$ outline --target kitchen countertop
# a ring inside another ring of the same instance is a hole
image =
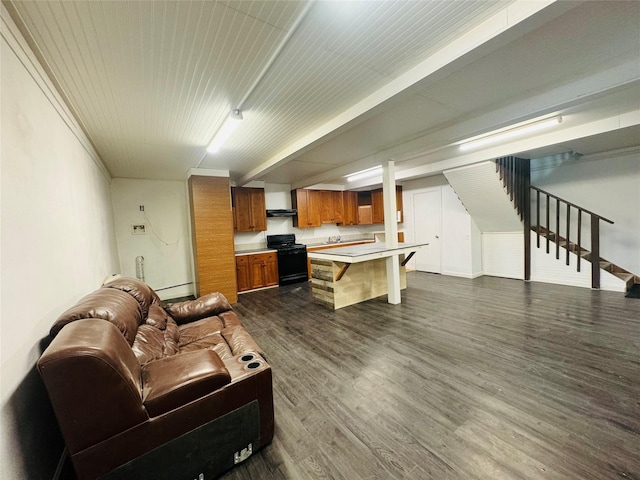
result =
[[[345,246],[364,243],[373,243],[375,239],[371,238],[365,238],[358,240],[343,241],[337,242],[325,242],[321,243],[307,244],[307,248],[313,248],[313,249],[326,247]]]
[[[348,263],[359,263],[371,260],[397,255],[410,253],[428,246],[428,243],[421,244],[399,243],[396,246],[387,248],[385,242],[377,242],[364,245],[345,246],[327,251],[322,251],[312,252],[308,255],[313,259],[334,261]]]
[[[272,248],[268,248],[267,247],[263,248],[255,248],[244,250],[236,250],[235,253],[236,256],[245,255],[255,254],[277,252],[277,250]]]

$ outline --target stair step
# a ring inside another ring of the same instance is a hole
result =
[[[611,273],[611,270],[613,265],[612,263],[607,261],[601,260],[599,264],[600,268],[603,270],[605,270]]]
[[[617,277],[626,281],[630,280],[633,281],[634,279],[634,275],[630,273],[616,272],[611,272],[613,275]]]
[[[627,292],[636,284],[640,284],[640,276],[634,274],[608,261],[601,258],[599,265],[600,269],[604,270],[610,273],[624,281],[626,285]],[[541,237],[546,238],[555,243],[559,243],[560,247],[567,250],[567,244],[566,239],[562,237],[542,226],[532,226],[531,230],[536,233],[539,233]],[[570,252],[580,256],[583,260],[591,262],[591,252],[581,246],[579,250],[576,243],[569,241],[568,249]]]
[[[611,274],[612,273],[617,273],[630,274],[633,276],[630,272],[614,264],[612,264]]]

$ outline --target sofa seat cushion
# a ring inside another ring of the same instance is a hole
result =
[[[179,325],[180,339],[179,344],[181,348],[189,344],[211,335],[219,334],[224,327],[222,320],[216,316],[211,316],[194,322],[181,325]]]
[[[180,331],[180,340],[179,344],[180,352],[186,352],[205,349],[210,349],[214,351],[223,359],[229,358],[233,355],[223,336],[221,334],[221,330],[225,327],[222,321],[218,316],[209,317],[190,323],[181,325],[178,327]]]
[[[211,350],[201,350],[177,355],[153,361],[142,367],[143,403],[149,415],[154,417],[161,415],[206,395],[230,383],[231,377],[223,362],[217,354]]]
[[[133,344],[132,349],[140,364],[143,365],[151,361],[177,354],[180,350],[179,345],[179,341],[180,333],[177,324],[171,319],[166,320],[163,329],[157,327],[155,322],[150,322],[148,318],[146,323],[139,327]]]
[[[240,355],[247,352],[256,352],[263,354],[262,350],[260,348],[243,326],[233,326],[225,328],[222,332],[222,335],[229,346],[234,356],[236,355]]]
[[[220,358],[224,360],[233,357],[233,354],[227,343],[220,333],[208,336],[188,344],[180,348],[180,353],[190,352],[205,349],[209,349],[217,353]]]
[[[131,346],[134,341],[138,327],[144,320],[142,309],[139,304],[132,296],[125,292],[114,288],[101,288],[82,298],[77,304],[66,311],[59,317],[52,327],[50,332],[52,336],[56,336],[61,329],[67,324],[80,319],[93,318],[105,320],[115,325]]]

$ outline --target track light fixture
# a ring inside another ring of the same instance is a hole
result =
[[[345,176],[348,182],[353,182],[364,179],[376,176],[382,174],[382,166],[377,166],[371,168],[350,174]]]
[[[215,153],[219,151],[223,145],[237,128],[243,118],[242,114],[240,110],[233,110],[229,115],[207,148],[208,153]]]
[[[509,127],[487,134],[464,140],[460,143],[460,150],[465,151],[496,143],[528,134],[541,130],[556,126],[562,122],[562,116],[556,116],[514,127]]]

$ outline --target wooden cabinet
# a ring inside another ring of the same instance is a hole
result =
[[[246,291],[251,289],[250,275],[249,266],[249,255],[240,255],[236,257],[236,270],[238,291],[241,292]]]
[[[320,201],[321,223],[343,223],[343,212],[344,208],[343,199],[343,191],[320,191]]]
[[[233,187],[232,190],[232,197],[234,216],[234,227],[236,232],[246,232],[267,231],[265,199],[264,188]]]
[[[297,209],[297,216],[293,217],[293,226],[299,228],[309,228],[320,227],[322,223],[321,219],[320,206],[321,201],[320,196],[320,191],[316,190],[302,189],[298,189],[291,192],[292,200],[292,208]]]
[[[293,227],[304,228],[318,227],[326,223],[332,223],[346,226],[368,224],[384,224],[384,208],[383,189],[378,189],[371,191],[332,191],[299,189],[291,192],[292,198],[292,206],[299,212],[293,221]],[[399,223],[403,221],[402,186],[396,186],[397,219]]]
[[[383,189],[377,189],[372,191],[371,192],[371,215],[373,224],[379,224],[384,223],[384,210]],[[402,186],[396,186],[396,211],[397,209],[396,218],[398,223],[402,223],[403,219]]]
[[[198,297],[212,292],[222,292],[231,304],[237,302],[237,279],[235,266],[233,220],[229,179],[225,177],[191,176],[188,180],[194,260],[195,292]]]
[[[396,186],[396,202],[397,218],[397,222],[399,223],[403,223],[404,219],[403,214],[403,195],[402,186]]]
[[[372,223],[372,212],[371,199],[372,195],[370,191],[358,191],[357,194],[357,223],[360,225],[366,225]]]
[[[342,224],[346,226],[357,225],[358,223],[358,192],[352,191],[342,191],[343,201],[343,213]]]
[[[268,253],[241,255],[236,255],[236,267],[238,287],[238,291],[242,292],[254,289],[278,285],[277,253],[273,252]]]
[[[372,220],[370,221],[374,224],[379,224],[384,223],[384,208],[383,189],[378,189],[371,191],[371,214]]]

